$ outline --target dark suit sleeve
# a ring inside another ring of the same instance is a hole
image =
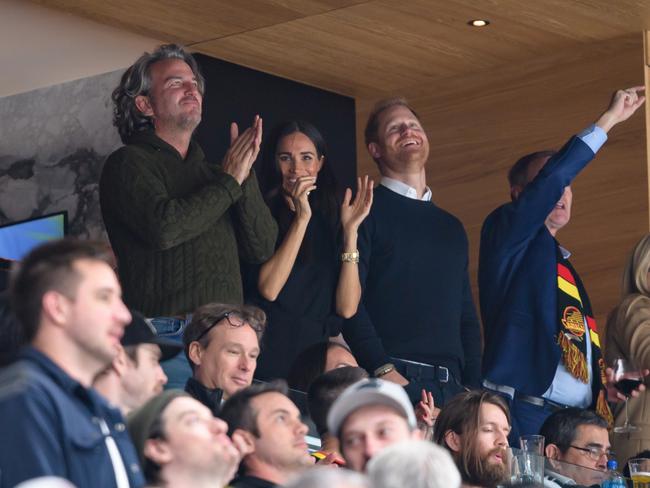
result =
[[[486,341],[488,348],[493,337],[498,337],[495,320],[498,313],[502,313],[504,294],[508,292],[511,278],[522,263],[528,245],[544,227],[547,216],[561,197],[565,187],[571,184],[574,178],[594,157],[593,151],[579,137],[572,137],[556,155],[550,158],[535,178],[525,188],[516,201],[503,205],[487,217],[482,227],[479,260],[479,282],[480,302]]]
[[[242,186],[243,197],[235,202],[234,207],[236,218],[234,225],[241,257],[245,262],[256,264],[263,263],[273,255],[278,233],[278,226],[261,194],[255,172],[251,170],[249,177],[245,180]]]
[[[357,313],[351,318],[345,321],[343,328],[343,335],[360,365],[371,373],[380,366],[389,362],[389,357],[365,307],[362,294]],[[359,268],[359,273],[362,290],[366,288],[367,277],[369,273],[372,254],[373,217],[371,214],[362,224],[359,230],[358,247],[360,255]]]
[[[593,159],[595,153],[579,138],[574,136],[552,157],[548,161],[533,180],[524,189],[517,200],[503,207],[505,211],[500,214],[504,220],[493,222],[493,232],[487,237],[498,243],[499,250],[506,253],[510,250],[528,242],[545,223],[547,217],[561,197],[565,187],[570,185],[579,172]]]

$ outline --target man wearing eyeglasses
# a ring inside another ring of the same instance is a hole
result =
[[[604,479],[608,459],[611,455],[609,438],[606,421],[594,411],[580,408],[567,408],[556,412],[547,418],[539,433],[545,437],[545,454],[555,468],[556,472],[547,472],[546,477],[560,486],[577,484],[587,486],[598,484]],[[561,462],[553,463],[553,460]]]
[[[214,415],[219,414],[221,403],[240,390],[251,385],[260,351],[260,342],[266,322],[266,317],[263,311],[256,307],[211,303],[197,309],[183,335],[184,350],[194,375],[186,382],[185,390],[198,400],[211,409]]]

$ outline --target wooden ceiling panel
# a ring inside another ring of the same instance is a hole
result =
[[[511,0],[365,0],[111,0],[32,0],[38,3],[160,39],[185,43],[195,50],[235,63],[351,96],[371,97],[415,86],[435,85],[439,81],[499,67],[517,66],[534,58],[552,56],[556,53],[577,51],[586,46],[650,28],[650,0],[539,0],[533,1]],[[485,28],[469,28],[467,21],[474,18],[487,18],[492,24]]]
[[[299,18],[319,14],[359,3],[364,0],[170,0],[113,0],[109,2],[102,0],[31,0],[35,3],[62,10],[97,21],[161,39],[189,44],[227,36],[285,22]]]
[[[478,15],[473,17],[493,19],[493,18],[520,23],[528,27],[541,30],[551,34],[582,41],[608,39],[632,32],[650,28],[650,3],[645,0],[619,0],[615,2],[603,0],[547,0],[531,2],[516,0],[485,0],[481,2],[470,0],[457,0],[457,2],[475,9]]]
[[[524,2],[513,0],[477,2],[470,0],[439,1],[419,0],[400,2],[377,0],[209,42],[193,45],[199,51],[285,77],[353,96],[395,91],[407,86],[420,85],[432,80],[462,75],[507,64],[514,64],[598,40],[606,39],[641,29],[650,13],[650,2],[622,1],[611,7],[601,0],[566,2],[562,0],[546,0],[539,2]],[[488,18],[493,24],[486,28],[479,29],[468,27],[467,21],[473,18]],[[602,15],[606,9],[612,10],[611,16]]]

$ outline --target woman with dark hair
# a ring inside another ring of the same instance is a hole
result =
[[[298,354],[312,344],[327,341],[330,336],[338,334],[340,327],[340,317],[351,317],[356,311],[361,294],[358,270],[357,232],[359,226],[368,213],[372,203],[372,183],[367,177],[358,179],[358,192],[353,200],[351,188],[346,189],[342,204],[338,206],[336,181],[329,164],[325,139],[310,122],[292,121],[278,126],[273,130],[265,148],[265,161],[267,174],[272,173],[273,186],[267,197],[267,202],[279,226],[279,233],[275,254],[259,268],[252,300],[268,314],[268,324],[256,373],[260,379],[286,378],[291,364]]]
[[[343,367],[357,367],[358,363],[348,348],[341,343],[330,341],[326,341],[311,345],[300,353],[292,364],[287,379],[289,387],[296,390],[307,392],[313,380],[317,377],[331,370]]]

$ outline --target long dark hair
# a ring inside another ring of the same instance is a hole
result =
[[[307,392],[313,380],[325,372],[328,352],[334,348],[341,348],[351,353],[350,349],[344,345],[333,341],[324,341],[312,345],[303,350],[296,358],[291,366],[287,379],[290,388],[305,392]]]
[[[324,138],[318,129],[311,123],[299,120],[293,120],[276,125],[270,132],[263,151],[263,174],[265,181],[270,182],[270,190],[266,196],[267,203],[278,223],[281,236],[285,235],[293,219],[293,214],[287,206],[283,197],[282,176],[276,163],[277,147],[282,138],[295,133],[300,132],[309,138],[314,145],[319,159],[323,156],[323,165],[318,175],[317,189],[308,197],[313,210],[321,213],[326,219],[334,236],[337,232],[338,224],[338,189],[337,182],[328,160],[327,145]]]

